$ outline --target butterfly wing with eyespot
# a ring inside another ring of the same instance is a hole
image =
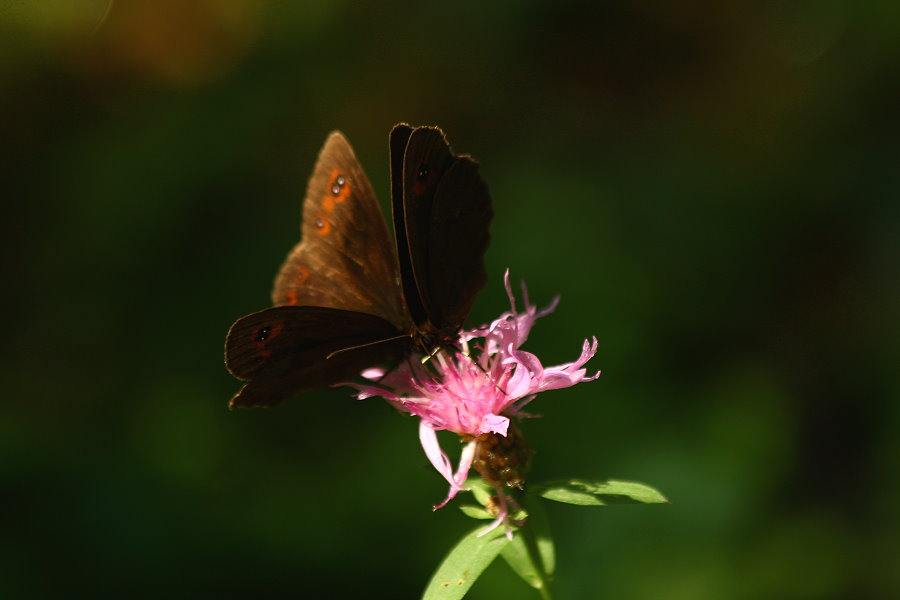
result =
[[[453,154],[442,131],[434,127],[411,128],[400,124],[392,132],[391,141],[392,159],[392,203],[395,230],[404,232],[397,235],[398,252],[407,304],[418,329],[444,337],[453,335],[466,318],[478,293],[487,281],[483,258],[489,242],[489,226],[493,215],[487,186],[479,175],[477,163],[467,156],[458,156]],[[405,146],[401,161],[397,155],[401,146]]]
[[[320,153],[308,186],[303,206],[303,218],[300,243],[289,253],[276,278],[272,295],[273,305],[305,305],[331,307],[377,315],[404,329],[409,325],[399,285],[399,267],[382,211],[369,181],[345,137],[336,131],[329,135]]]
[[[236,377],[247,382],[230,402],[229,407],[273,406],[300,392],[349,380],[368,367],[400,356],[409,342],[408,337],[370,345],[373,341],[385,340],[397,335],[395,325],[375,315],[326,307],[306,306],[278,306],[247,315],[234,323],[228,332],[225,349],[226,363],[230,372]]]

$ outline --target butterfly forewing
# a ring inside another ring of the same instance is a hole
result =
[[[468,315],[478,293],[485,284],[487,277],[483,258],[489,243],[489,228],[493,213],[487,186],[480,176],[477,163],[466,156],[459,156],[442,177],[434,196],[431,211],[428,227],[428,262],[425,270],[424,283],[420,283],[429,307],[431,321],[440,329],[459,328]]]
[[[303,208],[303,221],[300,243],[291,251],[276,278],[272,298],[275,305],[303,305],[333,307],[381,316],[399,327],[405,327],[408,323],[399,286],[399,268],[382,211],[370,183],[345,137],[339,132],[333,132],[325,142],[309,182]]]
[[[469,157],[453,155],[442,130],[430,127],[419,127],[409,133],[402,163],[402,177],[392,177],[393,182],[400,180],[401,192],[392,191],[395,232],[404,231],[403,239],[397,234],[399,261],[404,266],[404,257],[408,257],[409,272],[403,271],[403,288],[413,319],[419,330],[443,337],[453,334],[461,326],[486,278],[483,259],[488,240],[487,233],[492,214],[490,198],[475,163]],[[417,304],[421,307],[419,314],[412,308]]]
[[[390,134],[389,141],[391,181],[391,208],[395,239],[395,244],[401,275],[401,284],[404,297],[411,319],[417,326],[421,326],[427,322],[427,315],[417,288],[407,234],[403,197],[404,183],[404,157],[409,139],[413,132],[413,128],[406,124],[402,123],[394,126]]]

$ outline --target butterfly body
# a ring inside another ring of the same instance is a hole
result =
[[[488,229],[492,215],[490,198],[476,163],[468,157],[454,155],[439,128],[396,125],[390,136],[393,225],[395,234],[393,243],[373,189],[345,137],[339,132],[330,133],[319,155],[304,200],[300,243],[289,253],[276,278],[272,294],[273,307],[240,318],[228,332],[225,349],[226,365],[234,376],[247,382],[231,401],[230,407],[271,406],[303,390],[323,387],[348,380],[370,366],[399,359],[416,349],[426,353],[453,340],[486,279],[483,258],[489,239]]]

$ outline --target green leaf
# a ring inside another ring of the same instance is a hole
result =
[[[505,535],[504,527],[500,527],[480,537],[479,533],[484,530],[483,526],[474,530],[464,537],[460,541],[448,554],[430,581],[423,596],[423,600],[456,600],[462,598],[474,582],[509,542]]]
[[[525,537],[528,533],[529,527],[535,540],[535,544],[541,560],[544,572],[549,579],[555,568],[555,552],[554,545],[545,513],[537,497],[529,494],[527,506],[530,516],[527,522],[520,527],[511,543],[504,547],[501,554],[512,569],[529,585],[537,589],[544,587],[544,582],[529,554]]]
[[[466,485],[471,488],[471,492],[476,501],[483,506],[486,506],[494,494],[495,492],[491,487],[480,479],[474,479],[470,480],[467,480]]]
[[[533,494],[529,494],[527,507],[530,515],[529,523],[533,529],[536,539],[538,548],[544,567],[545,571],[548,575],[552,575],[555,570],[555,548],[554,543],[549,526],[549,521],[541,503]]]
[[[602,506],[618,504],[653,503],[668,503],[667,499],[656,489],[641,483],[617,480],[591,481],[573,479],[564,481],[552,482],[538,486],[535,493],[549,500],[577,505],[592,506]]]
[[[517,574],[530,586],[539,589],[542,585],[542,580],[529,556],[525,542],[521,530],[514,535],[513,540],[502,549],[501,555],[511,568]]]
[[[459,509],[467,516],[471,518],[477,519],[490,520],[495,518],[484,507],[472,505],[468,505],[459,505]]]
[[[477,478],[467,480],[466,484],[469,488],[475,500],[484,507],[484,511],[471,505],[465,505],[459,507],[468,517],[479,519],[496,518],[498,509],[496,496],[498,492],[482,480]],[[512,520],[524,520],[527,516],[527,512],[523,510],[519,510],[509,515]]]

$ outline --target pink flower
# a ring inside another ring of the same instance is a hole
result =
[[[573,362],[545,368],[538,357],[520,349],[537,319],[553,312],[558,302],[558,297],[546,308],[539,311],[529,302],[526,289],[522,286],[525,310],[517,313],[507,270],[503,280],[512,307],[491,324],[459,333],[462,351],[441,350],[423,366],[419,361],[411,360],[386,373],[381,369],[371,369],[362,374],[377,383],[364,385],[350,384],[359,389],[358,399],[381,396],[400,410],[420,417],[419,438],[428,460],[450,484],[449,496],[434,509],[442,507],[462,489],[476,456],[478,439],[494,433],[509,440],[510,417],[530,416],[520,410],[540,392],[568,387],[598,378],[599,372],[587,377],[584,364],[596,354],[597,340],[583,342],[580,356]],[[436,433],[440,430],[449,430],[461,436],[466,443],[455,471],[450,460],[440,447]],[[501,513],[494,526],[507,519],[506,499],[499,493]],[[522,485],[505,480],[510,487]],[[500,481],[489,482],[497,487]],[[476,352],[468,352],[474,345]]]

